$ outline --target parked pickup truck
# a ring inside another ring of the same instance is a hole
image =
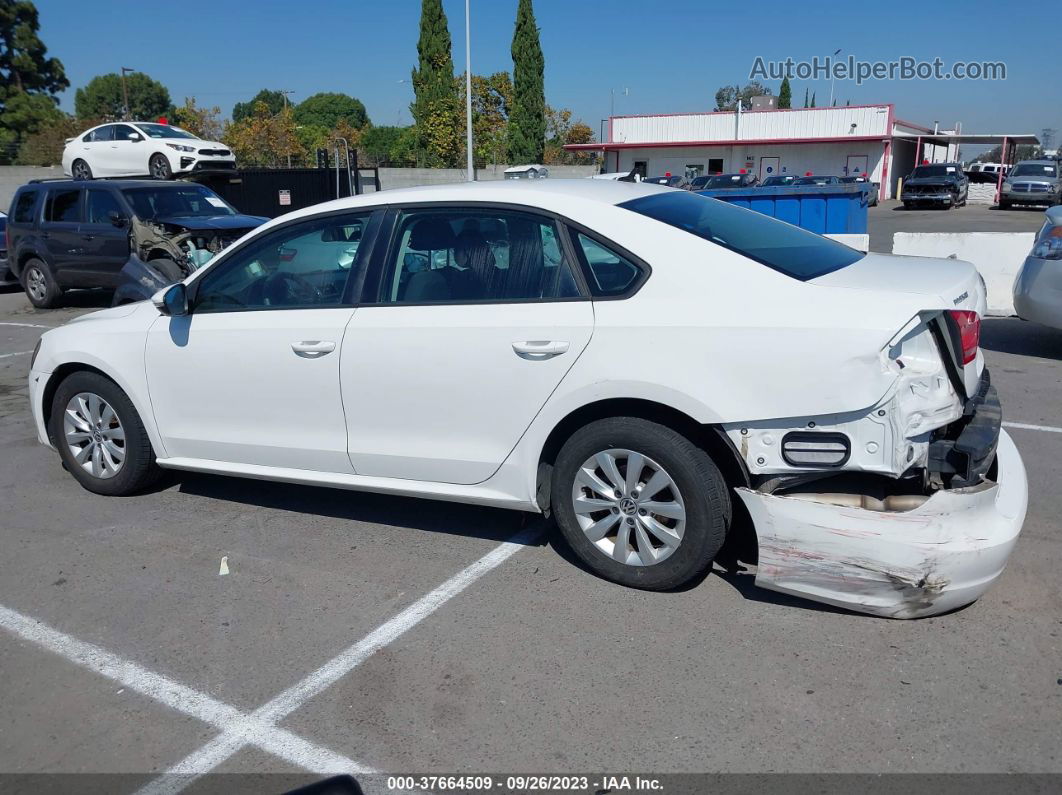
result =
[[[946,209],[966,205],[969,181],[963,172],[961,163],[938,163],[918,166],[903,182],[901,199],[908,210],[920,205],[935,205]]]

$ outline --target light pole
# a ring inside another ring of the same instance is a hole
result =
[[[472,109],[471,86],[470,45],[470,0],[465,0],[466,44],[466,151],[467,181],[471,182],[475,180],[473,156]]]
[[[831,60],[830,71],[831,69],[831,86],[830,101],[829,106],[832,107],[834,98],[834,73],[833,64]],[[833,54],[834,57],[841,53],[842,50],[839,47]]]
[[[126,72],[135,72],[135,69],[124,67],[120,67],[123,96],[123,120],[128,121],[130,112],[127,87],[125,78]]]

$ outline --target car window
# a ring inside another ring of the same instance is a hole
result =
[[[45,213],[45,220],[52,222],[80,222],[80,206],[79,201],[81,192],[78,188],[70,190],[54,190],[49,193]]]
[[[86,142],[100,142],[112,140],[113,135],[114,125],[104,125],[93,130],[86,134],[82,140]]]
[[[1027,163],[1017,165],[1011,173],[1011,176],[1035,176],[1049,178],[1053,178],[1057,176],[1057,170],[1054,164]]]
[[[124,216],[125,214],[116,198],[109,190],[91,189],[87,191],[86,216],[87,223],[94,224],[111,224],[109,213],[116,212]]]
[[[526,213],[483,209],[446,209],[404,212],[399,218],[395,246],[389,258],[382,298],[383,303],[435,303],[525,301],[577,298],[580,294],[552,220]]]
[[[642,270],[632,262],[582,233],[575,233],[582,259],[582,266],[591,295],[598,297],[616,296],[626,293],[640,278]]]
[[[766,215],[690,192],[675,192],[644,197],[623,203],[619,206],[652,218],[721,246],[793,278],[806,281],[846,267],[863,258],[863,253],[837,242]]]
[[[127,141],[129,140],[128,136],[132,134],[138,134],[136,129],[128,125],[112,125],[113,131],[113,139],[117,141]]]
[[[178,139],[197,139],[196,136],[180,128],[169,125],[154,123],[142,123],[137,125],[141,131],[149,137],[155,139],[165,138]]]
[[[17,223],[30,223],[33,219],[33,211],[36,204],[37,191],[33,190],[26,190],[19,194],[12,215],[13,221]]]
[[[181,186],[171,185],[124,189],[123,193],[139,218],[146,220],[162,217],[185,217],[235,215],[236,211],[215,193],[204,186],[191,184]]]
[[[362,265],[360,244],[370,213],[362,213],[318,218],[284,227],[264,235],[238,250],[205,273],[195,291],[195,312],[219,312],[278,309],[336,307],[344,305],[344,294],[349,277]]]

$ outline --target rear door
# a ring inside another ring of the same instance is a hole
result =
[[[480,483],[493,475],[588,344],[593,330],[594,308],[580,287],[558,224],[550,217],[512,206],[415,207],[392,214],[394,226],[390,248],[373,259],[374,276],[343,340],[341,377],[351,464],[359,475],[463,484]]]
[[[116,227],[109,216],[112,212],[128,220],[128,214],[112,190],[105,188],[86,188],[84,219],[80,227],[80,233],[82,252],[79,256],[85,278],[91,278],[100,286],[117,286],[119,272],[128,259],[130,251],[128,226]]]
[[[41,216],[40,233],[53,274],[61,286],[80,286],[81,259],[83,244],[79,231],[82,215],[83,191],[79,188],[62,188],[56,187],[48,190]]]

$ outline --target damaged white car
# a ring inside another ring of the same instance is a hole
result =
[[[985,287],[969,263],[862,253],[763,215],[684,191],[610,181],[549,179],[429,187],[358,196],[288,214],[260,228],[151,301],[98,312],[44,334],[31,364],[30,399],[41,442],[54,447],[73,476],[89,491],[120,495],[143,489],[164,467],[551,512],[568,543],[589,569],[624,585],[663,590],[689,583],[708,570],[730,532],[750,520],[757,540],[759,585],[859,611],[904,618],[937,614],[973,601],[1000,575],[1022,527],[1028,498],[1021,456],[1001,426],[1001,411],[978,346]]]

